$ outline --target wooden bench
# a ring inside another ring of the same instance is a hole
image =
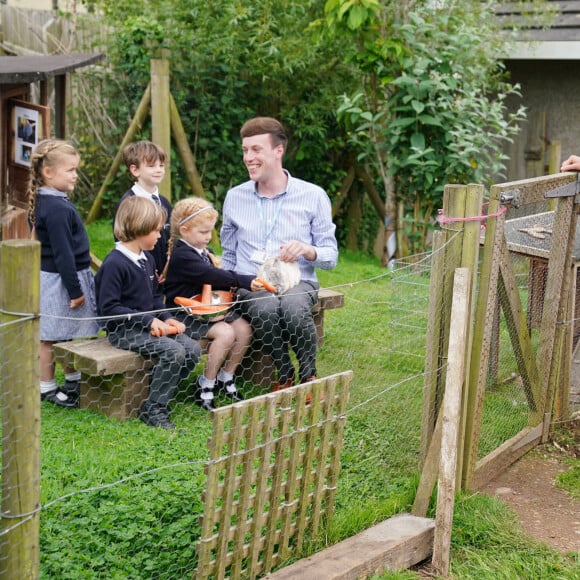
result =
[[[67,341],[55,344],[53,349],[56,362],[63,366],[72,367],[81,372],[81,385],[80,408],[97,410],[109,416],[122,420],[136,415],[142,403],[148,396],[149,377],[153,361],[133,352],[116,348],[111,345],[105,336],[91,339]],[[242,378],[258,386],[266,387],[274,383],[275,379],[274,365],[270,356],[260,351],[251,348],[240,365]],[[324,314],[326,310],[340,308],[344,305],[344,294],[328,289],[320,289],[318,302],[313,309],[319,344],[324,340]]]

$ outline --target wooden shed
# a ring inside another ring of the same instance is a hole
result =
[[[549,154],[556,153],[556,158],[562,160],[573,154],[580,154],[580,81],[576,71],[580,58],[580,0],[550,0],[541,5],[522,2],[513,2],[497,5],[496,14],[506,29],[515,24],[520,26],[516,43],[504,60],[511,81],[520,84],[522,99],[514,99],[510,106],[514,110],[522,103],[528,110],[528,119],[522,126],[517,141],[506,151],[509,157],[507,182],[548,174]],[[552,14],[548,24],[540,11],[547,8]],[[552,170],[559,165],[556,159],[552,164]]]
[[[78,68],[88,66],[104,58],[104,54],[64,54],[60,55],[25,56],[0,56],[0,239],[25,238],[29,235],[26,213],[27,202],[26,197],[30,154],[34,146],[43,138],[52,137],[66,138],[67,83],[69,74]],[[32,86],[38,85],[36,103],[32,99]],[[54,99],[49,98],[54,90]]]

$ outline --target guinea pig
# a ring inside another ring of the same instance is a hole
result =
[[[296,262],[284,262],[277,257],[271,257],[266,260],[259,269],[257,276],[265,280],[276,287],[277,293],[280,294],[285,292],[299,283],[301,276],[299,267]]]

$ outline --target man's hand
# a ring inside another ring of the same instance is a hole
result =
[[[308,244],[295,240],[292,240],[280,246],[280,252],[279,256],[282,261],[287,262],[295,262],[301,256],[310,261],[315,260],[317,255],[315,248]]]
[[[563,162],[560,170],[561,172],[574,171],[580,171],[580,156],[572,155],[567,159]]]

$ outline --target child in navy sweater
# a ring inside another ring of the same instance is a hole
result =
[[[154,357],[157,361],[152,371],[148,398],[143,404],[139,412],[139,418],[147,425],[171,429],[175,427],[169,417],[169,404],[173,399],[181,381],[187,377],[195,367],[201,356],[201,348],[197,342],[184,333],[186,326],[167,312],[158,288],[155,264],[150,253],[159,238],[165,219],[165,213],[161,207],[142,197],[131,196],[121,201],[115,219],[115,236],[119,241],[114,249],[105,259],[96,276],[97,305],[99,314],[108,318],[106,325],[109,340],[113,346],[137,352],[145,356]]]
[[[178,200],[173,211],[171,222],[171,232],[164,288],[167,308],[176,307],[174,300],[177,296],[189,298],[201,293],[204,284],[210,284],[212,289],[229,291],[239,288],[256,291],[264,289],[253,275],[244,275],[216,267],[217,257],[207,248],[219,214],[208,201],[197,197]],[[235,402],[244,399],[235,386],[235,372],[247,350],[252,338],[252,330],[250,324],[231,308],[224,320],[214,321],[180,312],[175,316],[186,323],[188,333],[195,339],[207,338],[211,341],[208,348],[208,357],[204,372],[198,379],[196,403],[207,410],[215,409],[214,396],[215,387]]]
[[[128,197],[137,196],[145,198],[161,206],[165,212],[165,220],[158,240],[151,252],[155,265],[159,283],[163,284],[163,280],[160,276],[164,269],[167,259],[168,243],[170,235],[170,222],[172,207],[168,199],[160,195],[158,187],[165,175],[165,168],[166,154],[162,148],[150,141],[142,140],[127,145],[123,150],[123,157],[125,164],[135,181],[134,185],[127,191],[123,195],[115,210],[115,215],[120,203]]]
[[[40,383],[41,399],[62,407],[77,407],[80,390],[80,373],[73,368],[65,368],[65,381],[61,388],[56,385],[52,346],[54,342],[86,337],[97,334],[94,278],[90,266],[89,238],[80,215],[68,197],[75,187],[80,159],[77,151],[69,142],[56,139],[48,139],[38,143],[31,155],[30,176],[28,191],[29,207],[28,218],[34,233],[33,237],[41,243],[40,302]]]

